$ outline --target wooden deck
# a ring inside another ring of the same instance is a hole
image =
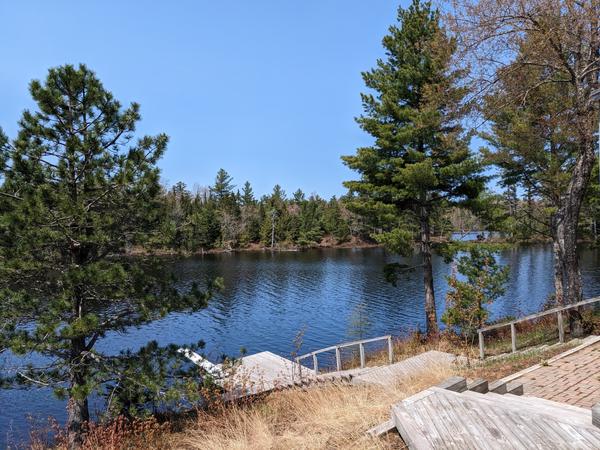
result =
[[[297,382],[301,380],[300,373],[303,380],[310,379],[314,379],[315,375],[313,370],[298,364],[268,351],[264,351],[259,353],[243,357],[239,366],[235,369],[232,382],[236,389],[244,391],[248,395],[259,393],[293,385]]]
[[[392,420],[395,426],[410,449],[576,449],[600,449],[600,429],[592,425],[592,411],[532,397],[520,397],[509,394],[501,395],[490,393],[484,394],[471,391],[460,393],[437,387],[432,387],[415,395],[392,407]]]
[[[361,373],[358,373],[351,378],[354,384],[366,383],[384,385],[393,385],[403,378],[405,378],[418,375],[426,371],[449,366],[453,364],[460,363],[461,359],[451,354],[443,352],[431,350],[406,359],[391,365],[364,369]]]

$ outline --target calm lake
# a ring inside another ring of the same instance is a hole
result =
[[[268,350],[286,357],[294,350],[294,338],[303,330],[301,353],[347,340],[386,334],[401,335],[424,326],[422,272],[418,269],[401,277],[396,288],[383,280],[382,268],[385,263],[400,260],[377,248],[365,249],[329,249],[294,252],[251,252],[213,255],[165,261],[165,269],[175,271],[182,283],[200,282],[218,276],[225,280],[226,289],[214,298],[207,309],[194,314],[174,314],[141,328],[132,329],[126,334],[112,334],[100,344],[102,350],[114,352],[127,348],[135,349],[149,340],[156,339],[162,344],[173,343],[183,344],[203,339],[206,343],[206,354],[215,361],[223,354],[237,356],[243,347],[250,353]],[[511,266],[511,274],[506,295],[492,306],[492,319],[510,315],[516,316],[537,311],[552,292],[552,256],[549,246],[538,245],[503,251],[498,262]],[[49,390],[0,390],[0,447],[26,439],[31,415],[38,422],[51,415],[63,422],[65,415],[65,403],[54,399]],[[580,252],[586,297],[600,295],[600,252],[595,249],[585,249]],[[434,257],[434,268],[436,296],[439,316],[443,310],[447,276],[451,268],[439,257]],[[0,362],[5,368],[14,363],[5,355]],[[409,264],[418,264],[419,258],[403,261]]]

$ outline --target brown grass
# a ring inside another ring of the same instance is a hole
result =
[[[84,448],[107,450],[142,448],[147,449],[165,449],[169,448],[222,450],[229,449],[371,449],[404,448],[404,444],[397,433],[391,433],[381,438],[372,438],[365,436],[368,429],[388,419],[392,405],[453,375],[461,375],[469,379],[482,378],[492,381],[546,360],[570,347],[570,343],[541,351],[518,354],[464,367],[431,367],[426,373],[402,380],[396,385],[388,387],[368,385],[331,384],[277,391],[253,401],[240,404],[214,404],[208,411],[200,411],[194,419],[182,419],[176,423],[160,424],[154,419],[129,423],[119,420],[108,426],[92,427]],[[457,351],[456,343],[443,338],[424,343],[417,339],[395,343],[396,356],[400,359],[431,349]],[[371,361],[386,360],[387,352],[371,354]],[[35,448],[46,448],[40,445]]]
[[[220,410],[201,414],[184,432],[174,436],[174,445],[179,448],[194,449],[285,449],[398,448],[403,445],[398,435],[391,434],[385,439],[374,439],[366,436],[365,431],[389,418],[391,405],[452,375],[453,369],[446,367],[436,367],[421,376],[404,380],[395,386],[389,387],[360,385],[333,384],[302,389],[295,389],[273,393],[261,402],[250,405],[224,407]]]

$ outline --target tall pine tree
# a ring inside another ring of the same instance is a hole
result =
[[[408,9],[399,8],[397,25],[392,25],[383,40],[387,58],[378,60],[376,68],[362,74],[365,83],[370,92],[362,95],[364,114],[356,119],[362,129],[375,138],[373,146],[359,148],[355,155],[341,157],[347,166],[361,174],[360,180],[345,182],[345,186],[355,195],[348,205],[352,210],[371,217],[379,227],[387,227],[375,237],[395,252],[408,255],[412,250],[413,235],[411,222],[416,223],[420,232],[420,247],[423,259],[426,325],[428,333],[434,333],[438,330],[433,282],[430,225],[431,215],[434,210],[447,204],[461,202],[477,196],[484,184],[479,165],[469,151],[469,134],[465,132],[461,123],[466,113],[463,100],[468,91],[459,84],[465,72],[452,69],[451,64],[455,43],[440,25],[439,11],[432,9],[431,4],[415,0]]]
[[[103,86],[93,72],[82,65],[51,68],[44,83],[33,81],[29,88],[38,110],[23,112],[17,139],[9,146],[4,146],[0,161],[0,278],[4,281],[0,293],[0,343],[18,355],[37,354],[46,358],[41,367],[24,367],[13,381],[53,387],[57,393],[67,397],[69,447],[74,448],[80,443],[89,417],[88,398],[93,391],[104,393],[108,382],[113,387],[114,399],[127,412],[156,400],[174,387],[177,379],[168,378],[168,367],[160,356],[173,355],[174,349],[161,349],[153,343],[137,353],[107,354],[97,348],[108,332],[125,332],[129,327],[142,325],[173,311],[193,311],[206,306],[208,295],[193,288],[189,294],[181,294],[173,285],[173,280],[149,259],[123,258],[127,245],[143,245],[156,228],[160,189],[157,162],[167,146],[167,135],[146,136],[134,141],[135,126],[140,119],[139,106],[135,103],[124,109]]]

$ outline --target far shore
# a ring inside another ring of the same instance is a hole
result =
[[[169,256],[176,255],[193,256],[213,254],[256,252],[296,252],[311,249],[353,249],[374,248],[381,247],[379,243],[365,241],[360,239],[353,239],[340,243],[336,243],[331,240],[326,238],[319,243],[312,245],[303,246],[282,244],[277,245],[273,248],[256,243],[249,244],[242,247],[224,247],[205,249],[203,248],[193,251],[164,248],[155,249],[151,252],[141,247],[133,247],[128,250],[127,254],[131,256],[142,256],[151,254],[162,256]]]
[[[131,247],[127,252],[127,256],[145,256],[151,254],[157,256],[198,256],[216,254],[253,252],[296,252],[314,249],[353,249],[380,248],[384,247],[376,242],[354,237],[350,240],[338,243],[334,238],[326,235],[321,242],[303,246],[285,243],[277,244],[273,248],[257,243],[252,243],[244,246],[234,247],[201,248],[193,251],[181,249],[161,248],[157,248],[150,250],[137,246]],[[512,240],[507,238],[497,237],[483,239],[478,242],[489,244],[510,244],[518,246],[523,245],[538,245],[551,243],[551,238],[538,238],[526,240]],[[446,236],[435,236],[430,239],[434,245],[443,244],[452,241]],[[593,242],[588,240],[578,240],[583,244]]]

